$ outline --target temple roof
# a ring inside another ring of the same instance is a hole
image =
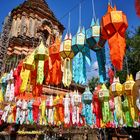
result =
[[[58,28],[62,31],[64,30],[64,26],[60,23],[52,11],[49,7],[46,1],[44,0],[28,0],[26,1],[22,4],[21,4],[12,10],[12,16],[17,15],[19,13],[25,12],[29,13],[33,13],[37,15],[43,19],[47,19],[54,23],[54,24],[58,26]]]

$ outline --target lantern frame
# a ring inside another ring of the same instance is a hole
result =
[[[110,87],[111,93],[116,97],[117,96],[121,96],[121,94],[122,96],[123,86],[120,82],[119,77],[117,78],[114,77],[113,82]]]
[[[72,50],[72,38],[71,34],[68,34],[68,32],[65,36],[65,38],[63,42],[61,43],[60,52],[61,57],[65,59],[66,58],[70,58],[71,60],[74,56],[74,54]]]
[[[81,52],[84,48],[86,44],[86,36],[84,27],[82,28],[83,27],[79,27],[78,31],[74,37],[73,35],[72,42],[72,49],[75,55],[80,51]]]
[[[85,104],[91,104],[92,102],[93,96],[89,89],[90,88],[86,88],[86,89],[82,96],[82,99]]]
[[[109,95],[110,97],[109,91],[106,87],[105,84],[104,83],[99,91],[99,92],[98,96],[101,101],[108,101],[109,99]]]
[[[36,48],[35,53],[35,57],[34,55],[35,60],[39,60],[46,61],[44,60],[48,59],[49,55],[49,51],[48,48],[45,47],[43,41],[41,41],[40,45]]]

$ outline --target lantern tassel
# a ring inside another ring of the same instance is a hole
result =
[[[115,33],[115,35],[110,38],[108,42],[109,42],[110,52],[110,56],[112,63],[117,70],[122,70],[123,64],[123,60],[125,53],[126,43],[125,38],[122,37],[119,33]]]
[[[117,119],[117,121],[119,125],[123,125],[123,115],[121,102],[121,98],[122,97],[118,96],[114,98],[115,106],[115,111]]]
[[[20,92],[22,93],[26,91],[26,89],[30,75],[30,70],[25,70],[27,69],[24,70],[23,68],[20,74],[20,75],[22,82],[20,88]]]
[[[123,110],[125,117],[125,122],[127,126],[132,127],[132,120],[129,108],[128,98],[126,96],[125,101],[124,99],[122,106],[123,104]]]
[[[93,121],[92,109],[91,104],[86,104],[85,107],[85,119],[87,124],[91,126],[93,123],[92,119]]]
[[[40,61],[42,60],[38,61],[37,75],[37,84],[41,84],[40,85],[43,83],[44,77],[44,61]]]
[[[83,84],[86,82],[86,72],[85,59],[86,61],[84,54],[83,56],[82,52],[80,52],[74,57],[73,62],[73,79],[76,83]]]
[[[63,80],[62,80],[65,87],[70,85],[72,80],[72,63],[70,59],[68,58],[67,57],[64,61],[64,69],[63,76]]]
[[[110,115],[109,102],[105,102],[105,100],[102,105],[102,111],[103,121],[104,123],[108,123],[110,120],[110,116],[112,115]]]
[[[100,83],[104,83],[106,79],[106,75],[105,62],[105,49],[104,48],[102,49],[97,51],[96,54],[97,59],[99,68],[99,73]]]

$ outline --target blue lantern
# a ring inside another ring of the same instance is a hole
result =
[[[90,88],[86,88],[86,89],[82,96],[82,99],[85,104],[91,104],[92,102],[92,98],[93,96],[89,89]]]
[[[87,47],[85,40],[86,42],[85,37],[85,29],[80,27],[79,28],[77,34],[73,37],[72,42],[72,49],[75,55],[75,57],[73,59],[73,81],[76,83],[81,84],[85,84],[86,82],[86,61],[90,66],[90,50],[88,46]]]
[[[79,52],[80,52],[84,49],[85,43],[85,31],[84,27],[82,27],[80,26],[76,35],[74,37],[73,35],[72,42],[72,49],[75,55]]]
[[[82,96],[83,107],[82,110],[82,114],[85,118],[86,124],[91,125],[93,124],[93,120],[92,107],[91,105],[92,101],[92,96],[93,96],[89,89],[90,88],[86,88],[86,89]]]
[[[104,82],[106,79],[105,61],[105,49],[103,47],[106,41],[107,40],[102,39],[100,33],[100,27],[98,18],[97,20],[93,20],[95,19],[93,17],[92,22],[90,28],[86,30],[86,41],[90,49],[96,52],[96,55],[99,67],[100,82],[103,83],[104,83]]]
[[[100,28],[99,21],[97,18],[96,22],[93,18],[91,24],[91,25],[89,29],[86,30],[86,41],[89,46],[89,48],[95,51],[96,51],[102,48],[104,45],[106,41],[107,40],[102,39],[100,35]]]

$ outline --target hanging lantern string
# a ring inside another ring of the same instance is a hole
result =
[[[19,56],[17,54],[16,59],[16,66],[14,67],[17,67],[18,63],[18,58]]]
[[[127,57],[126,55],[125,57],[126,66],[127,70],[127,74],[129,74],[128,62]]]
[[[71,16],[69,11],[69,15],[68,24],[68,29],[67,33],[69,34],[70,32],[70,27],[71,19],[70,15]]]
[[[114,76],[116,77],[117,76],[116,73],[116,68],[114,66]]]
[[[73,7],[60,18],[59,17],[59,21],[60,21],[66,17],[69,13],[73,11],[77,8],[78,8],[79,4],[79,3],[77,4]],[[81,0],[80,3],[83,3],[85,0]]]
[[[81,27],[81,2],[79,5],[79,27]]]
[[[94,0],[92,0],[92,5],[93,17],[96,22],[96,16],[95,9],[95,5]]]

